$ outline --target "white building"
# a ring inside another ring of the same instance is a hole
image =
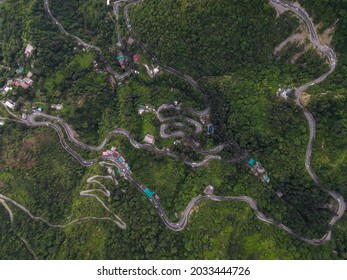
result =
[[[26,84],[31,85],[33,84],[33,80],[29,79],[31,78],[25,77],[23,80]]]
[[[63,109],[63,105],[61,104],[53,104],[52,103],[51,108],[57,110],[62,110]]]
[[[6,86],[3,91],[4,93],[8,93],[7,92],[12,90],[13,88],[9,86]]]
[[[158,74],[160,70],[159,71],[159,66],[158,66],[154,68],[153,67],[152,65],[152,69],[146,64],[144,64],[145,67],[149,76],[152,78],[157,74]]]
[[[147,134],[144,139],[143,141],[150,144],[154,144],[155,143],[155,139],[154,136],[153,136],[149,134]]]
[[[31,56],[34,49],[34,47],[30,44],[28,44],[25,49],[25,54],[28,58],[29,57]]]
[[[2,120],[0,120],[0,126],[4,126],[5,122]]]
[[[15,107],[16,105],[17,104],[9,100],[7,100],[4,104],[4,105],[13,110]]]

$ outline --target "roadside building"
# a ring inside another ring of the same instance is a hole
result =
[[[259,163],[261,162],[256,162],[256,163],[254,167],[259,174],[263,174],[265,171],[264,167]]]
[[[146,143],[150,144],[154,144],[155,143],[155,139],[153,135],[147,134],[144,139],[143,141]]]
[[[206,195],[210,195],[213,194],[214,188],[212,185],[208,185],[204,190],[204,192]]]
[[[18,66],[20,67],[16,69],[16,74],[20,74],[24,71],[24,67],[22,66]]]
[[[144,64],[145,67],[149,76],[152,78],[157,74],[160,72],[159,66],[158,66],[154,68],[154,66],[150,67],[146,64]]]
[[[16,106],[16,103],[9,100],[7,100],[4,104],[4,105],[13,110]]]
[[[33,83],[33,80],[29,79],[31,78],[25,77],[23,80],[25,84],[29,85],[30,87]]]
[[[249,165],[253,167],[255,167],[256,163],[256,162],[252,157],[248,162]]]
[[[208,124],[207,130],[208,128],[208,134],[213,134],[215,129],[214,130],[214,126],[212,124]]]
[[[0,120],[0,126],[4,126],[5,122],[6,121]]]
[[[279,88],[279,90],[277,92],[277,96],[284,99],[287,99],[292,96],[295,92],[293,89],[287,88]]]
[[[140,55],[137,53],[133,55],[133,59],[134,63],[139,64],[140,60],[139,62],[140,59]]]
[[[2,92],[5,93],[6,93],[12,90],[13,88],[9,86],[5,86]]]
[[[31,44],[28,44],[25,49],[25,53],[26,57],[30,57],[32,55],[34,48]]]
[[[119,52],[117,58],[118,61],[122,69],[125,69],[124,58],[124,56],[122,52]]]
[[[102,153],[103,158],[104,157],[109,155],[109,152],[107,151],[103,152]]]
[[[152,199],[154,194],[153,193],[149,188],[145,188],[144,191],[144,192],[148,198]]]
[[[130,36],[127,42],[130,46],[131,45],[134,43],[134,39],[131,37]]]
[[[144,105],[139,105],[138,112],[141,116],[145,111],[144,107],[142,106]]]
[[[263,181],[267,183],[271,182],[270,181],[270,180],[269,176],[265,174],[265,175],[262,176]]]

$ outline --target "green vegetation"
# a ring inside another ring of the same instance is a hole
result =
[[[139,105],[150,105],[157,109],[161,104],[177,101],[200,110],[211,106],[211,120],[217,132],[209,137],[205,124],[203,135],[195,139],[208,148],[234,140],[264,165],[271,179],[269,186],[255,176],[244,163],[232,165],[219,161],[211,161],[206,167],[194,169],[176,160],[133,148],[125,137],[116,135],[106,147],[116,146],[130,164],[134,177],[159,195],[160,200],[170,219],[176,222],[192,197],[202,193],[207,184],[214,185],[216,195],[247,195],[253,197],[264,214],[288,226],[308,238],[319,238],[325,234],[332,214],[329,208],[332,199],[314,184],[305,169],[304,160],[309,130],[303,114],[291,99],[285,100],[277,98],[275,93],[280,86],[293,88],[311,80],[327,71],[327,63],[313,50],[308,50],[292,65],[291,58],[307,46],[293,44],[285,47],[278,55],[273,54],[275,47],[296,30],[300,22],[289,11],[276,18],[276,11],[265,1],[219,1],[218,5],[206,0],[147,0],[129,10],[134,30],[161,62],[197,79],[204,93],[194,90],[189,84],[164,71],[153,79],[149,78],[141,64],[138,68],[140,75],[133,75],[120,85],[113,85],[96,53],[85,51],[70,37],[64,36],[45,13],[42,0],[17,0],[0,3],[0,65],[10,66],[12,70],[0,69],[0,87],[7,79],[19,76],[13,72],[20,64],[33,73],[34,86],[28,90],[16,89],[14,94],[1,95],[0,99],[10,98],[18,103],[16,115],[38,104],[49,114],[58,115],[71,125],[82,142],[99,145],[110,129],[124,127],[140,142],[147,133],[154,134],[158,148],[167,147],[181,153],[183,157],[200,160],[189,147],[173,145],[174,139],[159,139],[160,123],[153,113],[138,114]],[[344,217],[333,230],[333,241],[321,246],[311,246],[296,239],[279,229],[258,220],[249,206],[241,202],[201,202],[194,210],[184,231],[175,233],[166,228],[144,195],[122,178],[117,177],[119,185],[103,180],[111,194],[110,198],[99,197],[128,225],[123,231],[110,221],[84,221],[62,229],[49,227],[42,222],[32,220],[22,211],[9,204],[15,217],[12,225],[4,207],[0,206],[0,259],[28,259],[33,257],[19,238],[25,238],[38,259],[347,259],[347,221]],[[80,191],[90,188],[85,181],[94,174],[107,175],[107,169],[96,164],[89,168],[84,168],[62,148],[55,132],[47,128],[32,128],[7,120],[5,126],[0,127],[0,193],[19,202],[34,214],[56,224],[65,224],[74,219],[87,216],[110,216],[93,197],[80,197]],[[309,89],[308,108],[317,120],[317,135],[314,142],[312,166],[326,187],[340,193],[347,199],[346,183],[347,151],[347,99],[347,55],[346,51],[347,9],[345,2],[300,0],[302,5],[317,23],[322,23],[322,31],[338,19],[332,43],[339,60],[336,71],[324,82]],[[52,12],[66,29],[89,43],[100,47],[111,66],[121,72],[114,55],[119,51],[112,9],[100,0],[49,1]],[[135,51],[141,55],[141,62],[152,62],[134,43],[123,52],[130,58]],[[36,48],[30,59],[24,56],[24,47],[30,42]],[[100,153],[91,153],[73,148],[86,159],[97,158]],[[122,35],[126,41],[124,15],[120,12]],[[51,104],[64,104],[62,111],[51,110]],[[0,106],[0,116],[6,116],[4,109]]]

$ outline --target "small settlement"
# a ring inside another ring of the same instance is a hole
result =
[[[138,108],[138,114],[142,115],[144,113],[148,113],[157,111],[154,109],[156,108],[154,108],[150,105],[145,105],[145,106],[140,104]]]
[[[125,173],[132,173],[131,170],[130,166],[127,164],[125,159],[121,154],[115,147],[112,147],[111,150],[108,150],[104,152],[102,152],[102,158],[106,158],[106,159],[110,160],[116,164],[117,168],[115,169],[115,173],[120,175],[121,176],[125,176]]]
[[[256,160],[252,158],[248,160],[248,164],[251,169],[255,175],[261,177],[262,181],[266,182],[264,183],[269,183],[270,181],[270,179],[261,163],[256,161]]]

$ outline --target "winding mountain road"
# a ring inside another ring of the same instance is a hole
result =
[[[258,208],[256,202],[253,198],[246,196],[235,197],[231,196],[199,195],[191,200],[183,212],[180,220],[176,222],[171,222],[167,216],[160,203],[158,197],[148,198],[150,202],[156,209],[160,217],[164,223],[169,229],[177,231],[183,230],[187,223],[191,212],[196,204],[204,200],[210,200],[219,202],[234,201],[239,201],[246,202],[253,210],[258,219],[262,221],[273,225],[285,231],[303,241],[313,245],[318,245],[323,244],[331,239],[331,231],[333,226],[343,215],[346,209],[346,205],[342,196],[333,191],[325,189],[312,168],[310,162],[312,151],[312,143],[316,133],[315,121],[312,115],[300,102],[300,94],[311,86],[325,80],[335,69],[337,61],[334,51],[329,47],[321,44],[318,38],[315,27],[306,12],[293,4],[280,0],[269,0],[269,2],[282,6],[296,14],[302,20],[306,23],[310,31],[310,38],[315,47],[327,57],[330,67],[329,71],[313,81],[301,86],[296,89],[296,104],[302,109],[308,121],[310,130],[310,136],[307,148],[305,162],[305,166],[313,181],[335,199],[339,206],[337,213],[332,218],[329,224],[330,228],[326,234],[320,239],[311,239],[301,236],[291,229],[284,225],[266,217]],[[90,166],[95,163],[95,160],[87,161],[82,158],[68,146],[64,138],[63,132],[59,124],[63,127],[68,138],[75,146],[92,151],[101,151],[107,143],[112,134],[121,134],[128,138],[130,143],[137,149],[144,149],[153,152],[177,158],[175,154],[166,149],[160,150],[152,145],[138,143],[125,129],[118,128],[109,132],[103,141],[99,146],[93,146],[82,143],[74,138],[74,134],[71,128],[58,117],[54,117],[40,112],[35,112],[28,116],[27,120],[23,122],[30,126],[48,126],[55,130],[59,136],[60,141],[63,147],[84,166]],[[129,7],[143,2],[144,0],[135,1],[131,0],[119,1],[115,9],[115,13],[122,2],[128,2],[124,9],[126,24],[129,32],[136,40],[145,53],[149,54],[155,62],[167,71],[190,83],[195,88],[200,90],[198,83],[188,76],[180,73],[175,69],[160,64],[154,55],[149,52],[144,43],[139,40],[132,28],[128,12]],[[88,44],[77,37],[68,33],[54,17],[49,8],[48,0],[44,0],[46,11],[52,20],[65,35],[73,37],[77,42],[87,48],[93,49],[99,52],[103,59],[103,54],[99,48]],[[25,212],[33,219],[45,222],[48,226],[63,227],[81,220],[76,220],[66,225],[53,225],[41,218],[33,215],[23,206],[9,198],[0,194],[0,202],[4,205],[11,203]],[[222,160],[221,156],[215,155],[225,147],[221,145],[215,148],[201,163],[185,162],[193,167],[198,167],[202,166],[212,159],[218,160]],[[139,189],[143,194],[145,187],[133,178],[130,171],[124,170],[124,176],[128,181]],[[164,104],[156,115],[161,122],[172,120],[172,117],[165,118],[160,115],[160,111],[164,109],[171,109],[176,108],[172,105]],[[201,116],[208,114],[207,109],[201,112],[188,109],[192,113]],[[129,75],[125,73],[122,75],[114,74],[117,78],[122,79]],[[112,220],[121,227],[124,226],[121,222],[108,218],[102,218]],[[51,120],[49,121],[36,121],[36,118],[41,118]],[[195,148],[202,154],[200,147],[195,142]],[[94,217],[86,217],[83,219],[97,219]],[[110,157],[110,161],[115,160]],[[90,195],[88,191],[85,195]],[[109,70],[111,74],[113,70]]]
[[[109,64],[106,60],[103,53],[100,48],[93,45],[87,43],[78,37],[67,32],[63,26],[61,24],[53,15],[50,9],[49,4],[49,0],[44,0],[44,7],[47,13],[53,22],[59,29],[64,35],[71,37],[77,41],[77,43],[81,45],[87,49],[91,49],[95,51],[99,54],[100,59],[103,63],[108,72],[116,78],[120,80],[122,80],[127,77],[131,76],[131,71],[129,68],[125,73],[121,74],[117,73]]]

